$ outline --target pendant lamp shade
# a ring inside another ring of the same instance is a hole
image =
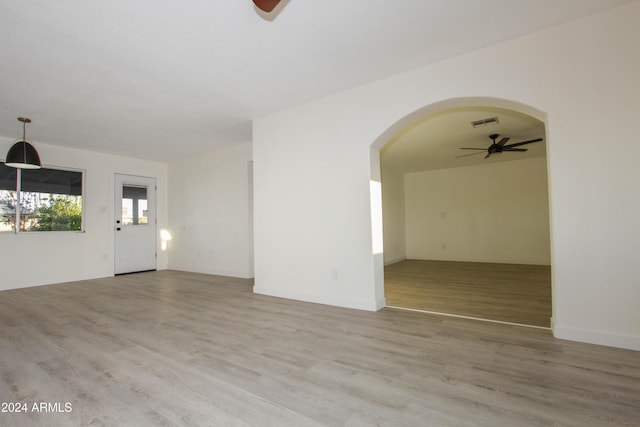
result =
[[[38,152],[33,145],[26,141],[25,134],[26,123],[30,123],[31,119],[20,117],[17,119],[23,123],[23,139],[15,143],[9,150],[5,159],[5,164],[11,167],[27,169],[41,169],[41,163]]]
[[[10,167],[29,169],[37,169],[41,168],[41,162],[37,151],[28,141],[18,141],[9,150],[6,157],[5,164]]]

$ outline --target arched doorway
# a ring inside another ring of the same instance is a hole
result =
[[[515,102],[486,98],[467,98],[446,101],[426,107],[400,121],[385,133],[386,141],[378,139],[381,168],[384,222],[384,292],[387,306],[544,327],[550,327],[551,309],[550,237],[545,127],[544,114]],[[518,146],[518,151],[487,156],[485,152],[459,149],[487,147],[491,144],[490,134],[513,138],[504,145],[540,138],[544,141]]]

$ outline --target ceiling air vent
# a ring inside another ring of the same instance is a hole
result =
[[[499,122],[497,117],[493,117],[485,119],[484,119],[471,122],[472,127],[475,128],[482,127],[490,125],[498,124]]]

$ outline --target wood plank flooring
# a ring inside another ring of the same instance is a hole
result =
[[[387,305],[392,306],[472,317],[542,327],[550,327],[550,319],[552,314],[551,297],[551,271],[550,266],[439,261],[407,260],[385,267],[385,296]]]
[[[251,281],[172,271],[161,271],[0,292],[0,402],[28,403],[30,410],[25,413],[0,413],[0,426],[237,426],[539,426],[601,426],[640,425],[640,352],[557,340],[544,330],[388,309],[368,312],[287,300],[253,294]],[[33,412],[32,405],[38,402],[71,404],[71,411]]]

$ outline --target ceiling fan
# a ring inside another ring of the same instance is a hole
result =
[[[462,147],[459,149],[470,150],[480,150],[480,152],[458,156],[455,157],[464,157],[479,154],[486,151],[485,159],[496,153],[500,153],[509,151],[514,152],[524,152],[529,151],[525,148],[515,148],[517,147],[528,144],[542,141],[542,138],[539,138],[510,144],[506,144],[510,138],[504,136],[500,141],[496,142],[500,134],[492,134],[488,136],[492,141],[491,145],[487,148],[478,148]]]
[[[257,7],[264,12],[269,13],[279,4],[281,0],[253,0],[253,2],[256,6]]]

